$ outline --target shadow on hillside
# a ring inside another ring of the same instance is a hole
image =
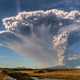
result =
[[[18,80],[35,80],[33,79],[27,74],[25,74],[18,72],[14,73],[7,74],[10,76]]]

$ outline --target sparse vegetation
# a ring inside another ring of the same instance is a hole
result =
[[[1,69],[0,74],[0,80],[6,80],[4,78],[9,76],[14,78],[18,80],[33,80],[32,77],[43,78],[50,78],[63,79],[68,80],[66,79],[71,80],[80,80],[80,69],[52,69],[54,70],[45,69],[47,70],[43,69],[38,69],[40,70],[36,69],[35,70],[33,69]]]

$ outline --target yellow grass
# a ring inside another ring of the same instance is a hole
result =
[[[2,71],[1,73],[0,71],[0,80],[5,80],[5,78],[9,76],[14,77],[17,79],[20,78],[18,79],[22,78],[21,80],[23,80],[23,76],[24,77],[29,79],[27,80],[31,80],[32,77],[43,78],[51,78],[55,79],[53,78],[59,79],[72,80],[80,80],[80,70],[78,69],[70,69],[56,70],[39,70],[41,69],[37,70],[31,70],[25,69],[27,70],[18,70],[20,71],[16,70],[7,70],[7,72]],[[25,80],[26,80],[26,79],[25,78]]]

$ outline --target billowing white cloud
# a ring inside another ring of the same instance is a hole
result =
[[[80,21],[79,16],[80,18],[80,12],[75,10],[73,11],[67,12],[62,10],[52,9],[53,10],[42,11],[44,10],[38,11],[26,12],[21,12],[16,15],[16,16],[5,18],[2,20],[5,27],[5,31],[1,32],[0,35],[0,42],[1,46],[4,46],[19,52],[29,57],[29,58],[33,58],[35,59],[42,64],[46,63],[49,66],[54,66],[59,64],[60,65],[64,64],[64,54],[67,48],[69,48],[66,46],[71,46],[68,44],[68,40],[71,33],[75,31],[79,31],[80,27]]]

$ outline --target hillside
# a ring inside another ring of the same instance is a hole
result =
[[[58,79],[62,79],[75,80],[79,80],[80,78],[80,69],[51,69],[53,70],[45,69],[31,69],[27,70],[29,69],[22,70],[24,69],[19,70],[19,68],[17,71],[17,68],[15,72],[15,69],[10,70],[12,69],[4,69],[0,72],[0,76],[2,76],[0,78],[3,77],[6,75],[7,76],[14,78],[18,80],[24,80],[28,79],[29,80],[33,80],[32,77],[43,78],[49,78],[54,79],[52,78]],[[2,79],[0,79],[0,80],[4,80]]]

